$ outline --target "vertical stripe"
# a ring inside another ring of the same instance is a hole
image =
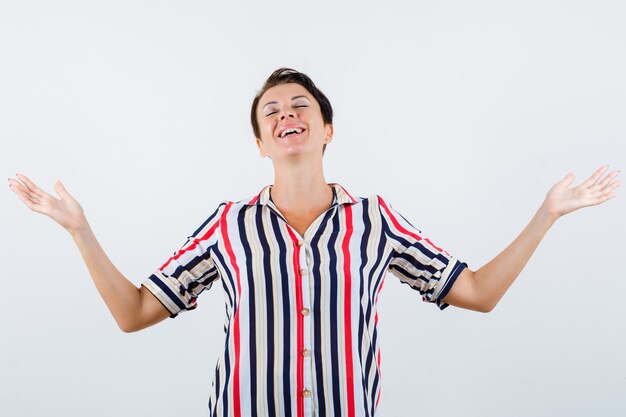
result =
[[[335,250],[335,244],[338,238],[337,234],[333,234],[328,241],[327,248],[329,253],[330,297],[328,331],[329,329],[331,356],[332,399],[333,416],[341,417],[341,398],[339,386],[341,375],[339,369],[339,350],[338,301],[338,288],[339,274],[337,270],[338,256]],[[333,230],[339,230],[339,216],[335,216],[332,222],[333,226]]]
[[[266,302],[265,306],[266,316],[266,356],[267,367],[266,384],[266,392],[265,401],[268,407],[268,412],[269,416],[276,416],[276,411],[274,385],[274,380],[275,366],[274,360],[276,348],[274,345],[274,316],[273,283],[274,277],[272,276],[270,250],[261,210],[257,210],[256,215],[256,227],[261,245],[262,249],[263,269],[263,275],[265,287]]]
[[[291,312],[290,285],[290,276],[287,264],[287,246],[280,228],[277,214],[270,215],[275,239],[278,245],[279,261],[279,266],[278,277],[280,277],[282,296],[282,302],[283,306],[282,317],[284,321],[283,326],[283,337],[282,356],[281,360],[282,366],[282,389],[285,412],[285,416],[292,417],[292,399],[290,394],[292,393],[290,378],[290,365],[289,367],[291,345],[290,342]]]
[[[370,203],[369,199],[364,199],[362,203],[362,217],[361,219],[363,227],[360,246],[360,255],[361,259],[359,271],[359,306],[358,333],[358,342],[359,364],[361,371],[361,388],[363,403],[364,417],[370,417],[368,405],[368,398],[371,394],[368,388],[367,379],[369,375],[363,365],[363,343],[366,336],[365,322],[366,322],[362,304],[365,297],[366,277],[366,273],[365,269],[368,262],[371,258],[368,253],[368,245],[372,231],[372,223],[369,217]],[[367,297],[367,308],[370,309],[369,297]]]
[[[380,205],[385,211],[391,220],[395,228],[399,230],[404,234],[408,235],[412,237],[418,241],[422,239],[417,233],[408,230],[401,226],[399,222],[393,214],[392,214],[390,209],[386,203],[382,198],[379,198]]]
[[[228,226],[225,219],[231,206],[230,204],[226,209],[221,221],[220,227],[222,232],[222,237],[230,262],[235,273],[236,281],[236,286],[234,324],[234,361],[232,394],[233,398],[233,412],[235,417],[240,417],[240,381],[239,377],[240,357],[240,340],[239,317],[240,308],[239,303],[241,291],[240,272],[228,234]]]
[[[295,279],[296,298],[297,324],[297,349],[296,353],[297,373],[297,380],[296,384],[297,388],[297,417],[304,417],[304,398],[302,395],[304,388],[304,358],[301,353],[304,347],[304,329],[303,316],[299,312],[303,309],[302,288],[302,277],[300,273],[300,248],[297,244],[299,240],[290,227],[287,228],[294,248],[293,253],[293,264]]]
[[[311,242],[313,261],[313,266],[311,271],[313,278],[313,287],[314,289],[312,315],[315,319],[313,322],[313,349],[314,371],[316,382],[316,387],[315,391],[318,407],[317,412],[320,417],[325,417],[333,412],[326,409],[327,400],[325,392],[328,386],[328,382],[324,382],[330,377],[324,374],[324,367],[325,363],[322,355],[323,349],[322,322],[323,318],[322,313],[322,277],[326,270],[322,268],[322,258],[320,246],[323,244],[323,232],[327,229],[329,221],[335,210],[331,210],[326,214],[319,227],[318,232],[313,237]],[[333,230],[331,225],[330,231]]]
[[[246,346],[248,350],[250,379],[257,382],[257,377],[256,373],[257,367],[257,351],[256,328],[255,324],[256,322],[255,310],[256,304],[254,287],[255,285],[254,280],[253,261],[251,244],[246,234],[246,216],[247,210],[242,210],[238,213],[237,220],[238,229],[241,247],[245,254],[245,263],[247,282],[247,294],[248,318],[246,323],[248,324],[248,341]],[[257,383],[247,385],[250,395],[250,401],[249,408],[252,417],[257,417]],[[241,289],[238,284],[238,293],[241,298]],[[237,309],[236,317],[239,317],[240,309]],[[235,374],[239,377],[239,372]],[[235,323],[239,323],[238,319]]]
[[[215,393],[218,398],[221,398],[221,402],[216,401],[216,411],[219,416],[225,415],[223,410],[228,410],[229,404],[229,388],[231,384],[231,358],[230,354],[232,350],[232,328],[231,324],[233,317],[231,312],[234,311],[235,305],[234,292],[230,290],[233,294],[232,298],[229,297],[226,309],[226,313],[228,317],[228,322],[225,331],[226,335],[225,340],[225,345],[223,353],[224,363],[224,381],[222,386],[216,386]],[[222,279],[223,288],[225,293],[229,295],[229,288],[235,288],[234,280],[230,269],[224,269],[226,275]],[[216,262],[222,265],[226,264],[225,259],[220,251],[215,253]]]
[[[345,350],[345,359],[347,391],[346,395],[347,399],[348,417],[354,417],[354,391],[353,370],[352,347],[352,335],[351,324],[352,320],[351,303],[352,298],[351,281],[351,273],[350,266],[351,264],[349,246],[350,240],[352,233],[352,210],[351,206],[347,206],[345,210],[345,228],[346,232],[342,244],[342,248],[344,263],[343,267],[344,283],[344,312]]]

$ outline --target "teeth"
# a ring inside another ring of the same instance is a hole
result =
[[[294,128],[289,128],[282,132],[282,133],[280,137],[283,138],[288,134],[294,132],[298,134],[302,132],[303,130],[304,129]]]

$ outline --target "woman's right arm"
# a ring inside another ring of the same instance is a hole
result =
[[[170,315],[167,309],[143,286],[138,288],[122,275],[109,259],[97,240],[89,224],[79,203],[68,193],[60,182],[55,183],[55,189],[62,199],[57,199],[39,188],[23,175],[17,174],[18,181],[14,179],[9,179],[9,186],[16,195],[33,211],[47,215],[67,230],[72,236],[89,271],[95,285],[121,330],[125,332],[131,332],[140,330],[162,321]]]

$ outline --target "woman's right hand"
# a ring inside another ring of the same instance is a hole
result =
[[[42,190],[25,176],[20,174],[15,174],[19,180],[10,178],[8,179],[10,188],[22,201],[25,205],[33,211],[47,215],[73,235],[88,224],[84,215],[84,211],[80,204],[67,192],[61,182],[57,181],[54,186],[60,200]]]
[[[47,215],[70,232],[83,258],[96,287],[119,326],[125,332],[137,331],[162,321],[171,315],[167,308],[144,286],[138,288],[118,271],[112,263],[98,242],[85,217],[82,207],[65,189],[59,180],[54,187],[60,198],[59,200],[39,188],[24,175],[16,174],[19,180],[9,178],[9,186],[25,204],[33,211]]]

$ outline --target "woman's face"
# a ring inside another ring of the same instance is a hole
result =
[[[319,155],[321,160],[323,145],[332,141],[333,128],[331,124],[324,125],[320,107],[315,98],[302,85],[295,83],[287,83],[270,88],[262,95],[257,108],[257,117],[261,138],[255,138],[262,157],[268,156],[274,161],[301,155]],[[282,133],[289,127],[297,129],[300,133],[296,132],[285,135]]]

